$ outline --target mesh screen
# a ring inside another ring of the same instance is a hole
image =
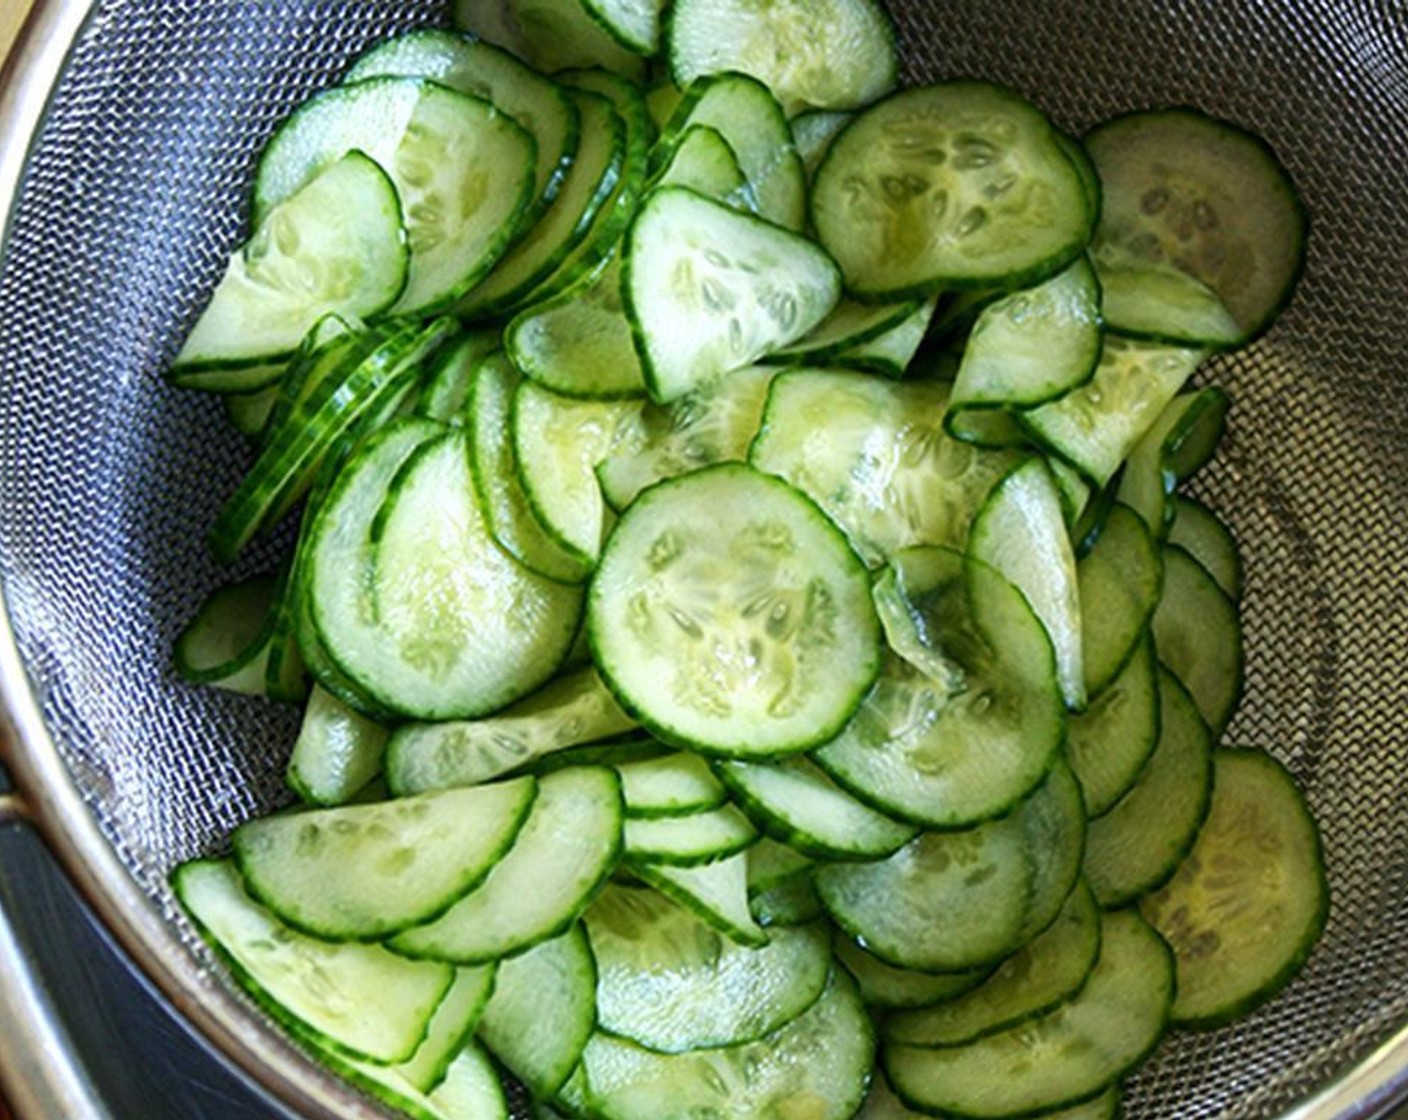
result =
[[[1243,123],[1269,138],[1301,187],[1313,219],[1309,265],[1295,305],[1262,342],[1207,369],[1235,398],[1230,437],[1199,488],[1237,531],[1247,563],[1248,680],[1229,740],[1271,748],[1302,778],[1323,827],[1335,906],[1323,944],[1292,990],[1259,1013],[1224,1032],[1170,1038],[1127,1095],[1131,1118],[1272,1116],[1368,1052],[1408,1015],[1408,775],[1401,760],[1408,745],[1408,606],[1402,593],[1408,544],[1408,353],[1402,321],[1408,313],[1408,8],[1383,0],[1090,3],[1086,0],[938,0],[895,4],[910,78],[981,74],[1019,88],[1072,130],[1126,109],[1187,102]],[[297,717],[269,704],[182,686],[168,669],[172,638],[209,590],[232,576],[209,560],[202,535],[249,460],[213,399],[167,389],[159,375],[243,230],[243,200],[257,149],[291,105],[333,79],[372,38],[443,16],[429,0],[320,0],[227,4],[196,0],[114,0],[100,4],[67,67],[25,178],[0,276],[0,573],[19,644],[59,748],[122,859],[161,906],[175,914],[163,877],[175,861],[214,849],[237,822],[283,801],[282,769]],[[270,567],[282,541],[253,553],[239,572]]]

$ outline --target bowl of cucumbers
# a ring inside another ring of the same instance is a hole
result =
[[[1405,462],[1403,81],[1388,64],[1408,36],[1401,12],[1321,2],[1205,9],[844,0],[382,0],[245,5],[39,3],[36,35],[11,80],[13,192],[0,273],[0,562],[6,755],[23,806],[111,930],[211,1046],[297,1116],[630,1120],[1365,1118],[1400,1096],[1408,1058],[1402,819]]]

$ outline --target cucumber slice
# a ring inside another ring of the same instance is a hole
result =
[[[668,122],[662,127],[653,157],[657,166],[663,166],[673,158],[673,151],[693,127],[704,125],[717,129],[732,149],[756,199],[758,216],[786,229],[801,232],[806,224],[806,177],[785,116],[776,99],[764,84],[742,73],[721,73],[703,77],[689,84]]]
[[[922,302],[901,321],[873,339],[847,348],[836,359],[843,366],[880,374],[894,379],[905,376],[927,333],[928,327],[937,305],[937,296],[932,296]]]
[[[1163,548],[1164,590],[1151,621],[1151,628],[1161,661],[1174,673],[1189,692],[1215,738],[1223,732],[1240,697],[1244,676],[1244,647],[1237,606],[1192,556],[1173,545]]]
[[[1170,400],[1131,451],[1119,481],[1118,498],[1140,514],[1158,541],[1166,539],[1175,514],[1172,498],[1177,485],[1188,478],[1207,461],[1221,439],[1230,402],[1228,395],[1221,388],[1209,387],[1181,394]]]
[[[422,1040],[432,1016],[453,981],[454,971],[442,963],[409,961],[377,945],[334,943],[311,937],[290,928],[247,895],[234,865],[228,860],[196,860],[180,865],[172,874],[173,889],[204,937],[230,965],[238,982],[276,1019],[328,1050],[390,1062],[409,1060]]]
[[[643,75],[644,67],[638,54],[622,45],[599,20],[595,4],[589,5],[583,0],[454,0],[451,10],[455,26],[510,51],[544,74],[571,67],[602,66],[635,79]]]
[[[480,1039],[508,1070],[540,1098],[554,1099],[576,1067],[596,1021],[596,967],[583,927],[576,923],[566,932],[500,964],[494,990],[478,1026]]]
[[[1221,1024],[1260,1005],[1285,986],[1305,962],[1324,927],[1330,902],[1317,827],[1293,778],[1279,762],[1264,752],[1246,749],[1219,749],[1213,753],[1214,776],[1211,809],[1193,847],[1168,884],[1141,902],[1141,911],[1173,946],[1178,984],[1172,1019],[1179,1025],[1205,1027]]]
[[[774,930],[768,945],[755,949],[736,944],[671,901],[650,890],[608,887],[583,917],[598,970],[597,1000],[598,1028],[665,1054],[754,1041],[794,1020],[819,998],[830,975],[830,936],[824,924]]]
[[[903,824],[864,805],[833,783],[816,765],[801,757],[770,763],[728,761],[717,764],[717,772],[752,819],[770,835],[806,855],[819,859],[844,860],[879,858],[892,854],[916,836],[917,827]]]
[[[1076,993],[1093,970],[1099,951],[1101,918],[1092,893],[1083,883],[1072,893],[1054,924],[1002,963],[987,979],[970,991],[931,1007],[888,1016],[882,1026],[882,1038],[889,1044],[924,1047],[955,1046],[1032,1019],[1056,1007]]]
[[[184,680],[194,683],[209,683],[231,690],[262,694],[265,676],[265,666],[281,582],[270,576],[259,576],[236,582],[217,589],[204,600],[195,615],[178,636],[173,651],[173,667]]]
[[[279,387],[278,383],[288,367],[281,363],[268,368],[271,380],[259,387],[223,394],[223,403],[231,425],[255,446],[259,446],[278,397]],[[184,387],[200,388],[200,386],[187,383]],[[173,378],[173,383],[182,383]]]
[[[1173,519],[1167,539],[1169,544],[1181,548],[1195,559],[1214,579],[1222,590],[1235,602],[1241,599],[1245,581],[1244,568],[1236,537],[1220,517],[1196,499],[1185,495],[1174,495],[1171,500]]]
[[[625,708],[661,739],[728,756],[754,758],[803,751],[833,736],[859,705],[879,670],[879,631],[863,565],[821,511],[788,485],[741,464],[720,464],[656,485],[626,509],[608,542],[590,589],[587,623],[602,675]]]
[[[870,565],[877,565],[904,547],[925,544],[961,548],[966,544],[970,522],[991,488],[1016,459],[1012,453],[986,451],[947,437],[940,426],[949,390],[941,381],[913,381],[897,384],[860,373],[806,370],[782,372],[773,382],[761,426],[748,456],[753,466],[783,478],[813,498],[845,532],[852,545]]]
[[[1098,171],[1103,190],[1103,206],[1093,251],[1104,289],[1105,315],[1113,329],[1153,338],[1221,347],[1243,344],[1265,330],[1290,298],[1304,265],[1307,217],[1287,173],[1265,142],[1234,125],[1187,107],[1161,111],[1134,113],[1104,123],[1086,136],[1085,146]]]
[[[430,373],[415,405],[414,414],[453,426],[463,426],[467,418],[467,405],[474,382],[485,359],[499,348],[498,333],[491,331],[470,331],[446,348]]]
[[[411,253],[406,284],[392,311],[425,314],[448,307],[487,273],[521,232],[523,216],[533,203],[537,156],[535,140],[510,117],[487,102],[422,79],[383,77],[325,91],[306,101],[273,136],[260,157],[253,198],[254,221],[260,225],[273,208],[350,150],[359,149],[380,164],[395,185],[407,226]]]
[[[407,283],[410,254],[397,189],[385,172],[363,152],[351,151],[334,160],[263,215],[250,241],[233,254],[224,274],[173,362],[170,375],[176,383],[188,383],[202,370],[276,363],[290,358],[313,326],[327,313],[371,319],[396,303]]]
[[[374,438],[355,463],[341,473],[318,517],[310,538],[307,580],[312,615],[325,648],[341,669],[386,708],[415,719],[467,718],[495,710],[533,691],[551,676],[568,651],[580,619],[581,590],[541,578],[495,546],[473,491],[465,435],[452,429],[442,435],[432,433],[404,453],[398,439]]]
[[[1057,679],[1065,705],[1076,711],[1084,707],[1086,699],[1081,610],[1075,558],[1059,493],[1049,469],[1040,458],[1030,458],[1003,477],[988,497],[973,522],[969,547],[971,556],[991,566],[1019,589],[1045,628],[1055,654]]]
[[[1079,786],[1064,757],[1058,756],[1045,780],[1016,810],[1014,817],[1023,829],[1032,865],[1032,887],[1020,936],[1021,943],[1025,944],[1048,928],[1056,919],[1079,881],[1086,844],[1087,824]]]
[[[802,112],[790,121],[795,146],[809,181],[813,176],[835,137],[855,115],[850,112],[814,110]]]
[[[459,786],[470,786],[497,778],[547,755],[581,744],[605,739],[632,730],[637,724],[621,710],[594,670],[586,668],[557,677],[539,691],[490,716],[472,721],[450,721],[427,724],[403,723],[395,729],[387,746],[387,779],[392,790],[400,796]]]
[[[764,927],[805,925],[825,917],[824,909],[816,892],[809,873],[801,873],[766,890],[750,894],[750,906],[757,921]]]
[[[650,187],[670,185],[687,187],[742,211],[757,213],[759,208],[756,192],[745,176],[732,147],[720,131],[710,126],[696,124],[688,127],[671,150],[668,161],[649,183]]]
[[[661,12],[665,0],[583,0],[587,10],[616,41],[634,53],[647,56],[655,54],[659,48]]]
[[[1166,669],[1159,676],[1160,731],[1157,745],[1134,786],[1107,812],[1089,823],[1084,871],[1102,906],[1117,906],[1138,898],[1166,882],[1189,850],[1208,811],[1212,780],[1211,759],[1212,740],[1188,693]]]
[[[366,1062],[345,1062],[331,1056],[329,1063],[344,1076],[371,1095],[416,1120],[510,1120],[510,1113],[501,1078],[486,1054],[471,1039],[457,1051],[447,1068],[443,1079],[428,1093],[422,1092],[396,1067],[386,1067]]]
[[[309,697],[287,769],[287,783],[306,804],[322,806],[346,804],[380,773],[389,732],[386,727],[364,716],[324,689],[315,686]]]
[[[787,845],[764,836],[747,851],[747,881],[750,894],[756,894],[793,879],[802,874],[809,874],[814,864],[813,860]]]
[[[1139,515],[1117,502],[1107,513],[1101,533],[1089,551],[1078,560],[1077,573],[1086,695],[1098,694],[1115,678],[1141,641],[1161,595],[1163,573],[1160,552]]]
[[[716,808],[681,815],[627,819],[624,829],[626,857],[633,862],[645,861],[652,864],[679,867],[695,867],[716,862],[741,852],[757,839],[757,831],[737,807],[727,804]]]
[[[839,933],[834,938],[833,952],[836,960],[846,968],[857,982],[862,998],[867,1006],[901,1010],[928,1006],[957,997],[981,984],[992,971],[987,967],[946,973],[927,973],[890,966]]]
[[[725,1120],[753,1120],[765,1116],[805,1116],[810,1120],[846,1120],[853,1115],[863,1098],[873,1060],[873,1033],[851,979],[837,970],[820,997],[807,1012],[773,1033],[753,1043],[674,1055],[658,1054],[630,1042],[599,1032],[592,1037],[583,1056],[591,1106],[608,1120],[659,1120],[663,1116],[705,1115]]]
[[[627,234],[623,292],[649,394],[658,402],[669,402],[732,370],[743,367],[807,334],[832,308],[840,295],[840,277],[828,256],[808,240],[682,187],[659,187],[650,193],[636,215]]]
[[[509,848],[527,816],[537,789],[534,779],[522,778],[495,785],[446,791],[383,802],[302,811],[250,820],[235,830],[231,842],[249,893],[291,926],[328,939],[369,940],[430,920],[480,883]]]
[[[741,852],[700,866],[684,867],[658,863],[632,861],[629,865],[632,872],[666,896],[696,915],[706,923],[739,944],[756,948],[766,945],[770,938],[754,918],[749,901],[746,852]]]
[[[649,818],[697,813],[719,808],[727,799],[727,791],[700,757],[689,752],[672,752],[660,757],[621,764],[617,768],[622,783],[627,815],[636,818]]]
[[[1019,286],[1051,276],[1076,258],[1088,242],[1094,221],[1080,178],[1047,119],[1012,91],[982,82],[957,81],[902,90],[859,113],[833,141],[815,176],[810,213],[821,243],[837,259],[852,294],[877,301],[929,295],[943,288]]]
[[[844,296],[819,324],[795,343],[776,352],[767,360],[792,364],[823,365],[840,358],[850,349],[875,340],[905,321],[923,305],[917,300],[888,304],[866,304]]]
[[[899,1098],[928,1113],[991,1119],[1042,1112],[1081,1102],[1106,1091],[1153,1050],[1165,1030],[1174,987],[1172,954],[1157,933],[1132,910],[1105,913],[1102,924],[1100,957],[1087,983],[1074,998],[1038,1018],[958,1046],[935,1049],[887,1045],[883,1051],[884,1069]]]
[[[1160,723],[1157,675],[1158,664],[1152,641],[1146,633],[1117,676],[1092,698],[1085,711],[1071,715],[1065,752],[1081,787],[1087,814],[1094,819],[1108,811],[1133,785],[1156,746]]]
[[[430,1020],[424,1038],[411,1059],[385,1071],[403,1080],[419,1093],[432,1093],[448,1080],[457,1057],[468,1046],[473,1046],[473,1035],[496,983],[497,961],[484,966],[456,968],[454,981]]]
[[[623,814],[619,778],[607,767],[574,766],[540,778],[534,805],[509,849],[479,885],[431,922],[400,932],[388,942],[390,948],[410,956],[445,960],[461,964],[485,962],[515,955],[564,931],[579,916],[614,868],[622,849]]]
[[[668,19],[666,49],[672,79],[682,88],[704,75],[733,71],[752,75],[770,88],[789,117],[805,109],[849,109],[868,104],[891,90],[897,84],[899,67],[892,22],[882,6],[870,0],[778,0],[762,5],[741,0],[675,0]]]

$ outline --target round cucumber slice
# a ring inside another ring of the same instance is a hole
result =
[[[648,489],[625,511],[607,543],[588,595],[588,629],[602,674],[622,704],[650,730],[667,741],[726,756],[762,757],[803,751],[835,735],[858,706],[879,672],[880,635],[865,568],[836,527],[803,495],[780,480],[741,464],[725,463],[672,479]]]

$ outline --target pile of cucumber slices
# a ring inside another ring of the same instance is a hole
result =
[[[286,773],[297,804],[238,827],[225,854],[175,868],[176,895],[237,980],[306,1047],[371,1094],[418,1118],[506,1117],[503,1072],[526,1088],[538,1116],[617,1120],[807,1120],[1113,1116],[1123,1084],[1171,1028],[1217,1025],[1270,999],[1306,960],[1326,918],[1327,890],[1316,827],[1290,774],[1264,750],[1220,744],[1242,684],[1241,559],[1230,531],[1184,484],[1216,453],[1231,401],[1199,372],[1208,355],[1253,341],[1288,301],[1304,256],[1305,216],[1284,170],[1263,142],[1191,108],[1133,112],[1074,139],[1017,91],[969,78],[901,89],[890,17],[869,0],[459,0],[447,23],[378,45],[288,117],[262,150],[252,191],[250,228],[169,371],[174,385],[221,394],[254,449],[252,467],[214,518],[209,545],[226,562],[292,520],[296,543],[278,570],[216,591],[179,638],[174,659],[183,678],[305,705]]]

